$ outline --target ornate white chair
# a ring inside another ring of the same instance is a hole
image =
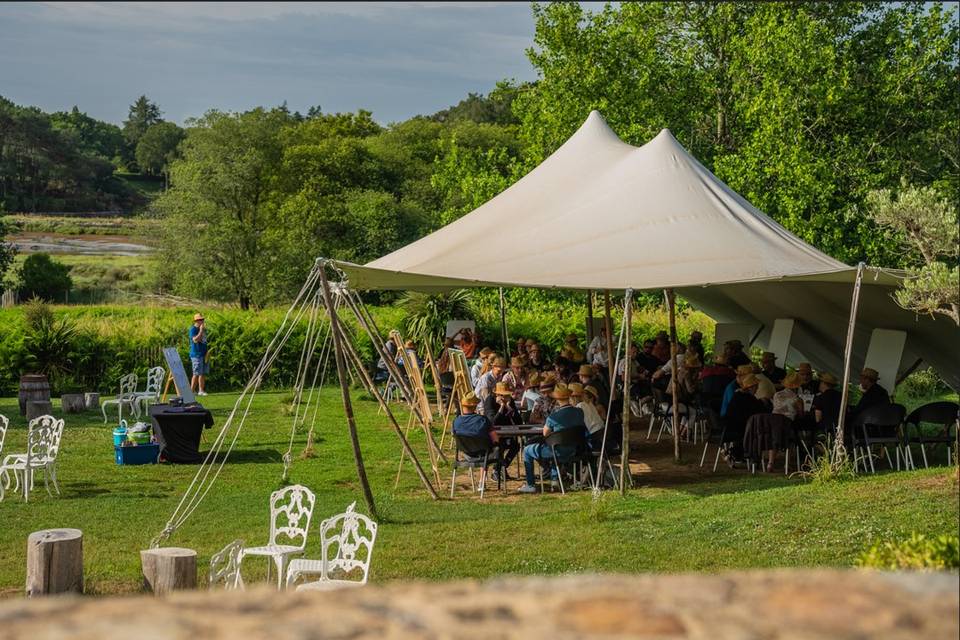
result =
[[[4,416],[0,413],[0,454],[2,454],[4,443],[5,437],[9,424],[9,420]]]
[[[315,502],[315,494],[303,485],[292,485],[272,493],[270,498],[271,526],[269,542],[266,546],[244,548],[241,555],[241,561],[251,555],[268,557],[277,570],[277,590],[282,588],[288,560],[292,555],[303,554]],[[266,578],[271,579],[271,565],[268,561]]]
[[[367,516],[355,512],[355,501],[343,513],[323,521],[320,528],[321,546],[321,560],[297,558],[291,561],[287,573],[287,588],[293,585],[298,579],[319,576],[317,580],[299,585],[295,590],[329,590],[366,585],[378,525]]]
[[[244,590],[244,585],[240,571],[244,540],[235,540],[211,557],[209,575],[209,587],[212,591],[218,584],[222,583],[225,590]]]
[[[23,492],[24,501],[28,501],[30,492],[33,488],[35,471],[39,470],[43,471],[44,482],[48,495],[52,496],[50,489],[50,481],[59,496],[60,492],[56,477],[56,464],[65,421],[46,415],[34,419],[29,423],[27,453],[6,455],[0,464],[0,500],[4,498],[5,489],[10,488],[10,475],[12,471],[15,484],[14,492]]]
[[[122,418],[122,414],[124,406],[128,407],[135,417],[139,417],[139,404],[136,392],[137,381],[138,379],[136,373],[131,373],[120,378],[120,392],[115,398],[102,400],[101,406],[104,419],[104,423],[107,423],[107,407],[110,405],[118,405],[118,421]]]
[[[146,380],[146,387],[144,391],[134,392],[137,404],[137,415],[142,415],[147,414],[149,404],[158,402],[160,397],[162,387],[166,373],[164,367],[159,366],[149,369]]]

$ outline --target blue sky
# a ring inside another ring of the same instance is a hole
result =
[[[35,105],[47,111],[68,109],[75,105],[92,116],[119,124],[126,117],[128,105],[143,93],[159,104],[166,119],[178,122],[212,108],[240,110],[287,101],[289,108],[303,111],[318,103],[326,111],[350,111],[367,107],[382,124],[434,112],[457,102],[469,92],[487,92],[502,78],[529,80],[536,76],[524,53],[533,42],[533,19],[527,3],[155,3],[40,2],[0,4],[0,94],[19,104]]]

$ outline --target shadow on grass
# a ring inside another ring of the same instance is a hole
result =
[[[264,463],[282,463],[282,455],[277,449],[247,449],[245,450],[236,450],[232,451],[226,461],[227,465],[233,464]],[[215,462],[219,464],[225,456],[222,453],[216,457]],[[205,451],[202,455],[206,455]]]

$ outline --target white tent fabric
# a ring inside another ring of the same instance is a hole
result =
[[[674,288],[718,321],[756,321],[769,329],[777,317],[798,319],[797,348],[822,368],[839,371],[854,269],[811,247],[751,205],[693,158],[666,129],[640,148],[622,142],[594,110],[578,131],[552,155],[511,187],[464,217],[421,239],[364,266],[340,262],[352,288],[439,291],[460,287],[491,286],[610,290]],[[854,365],[863,360],[872,327],[911,327],[907,350],[936,367],[955,388],[959,388],[960,334],[949,320],[918,319],[897,307],[889,297],[901,274],[877,271],[865,281],[864,308],[855,347]]]

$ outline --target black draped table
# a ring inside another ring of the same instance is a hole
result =
[[[159,444],[162,457],[168,462],[187,464],[200,464],[205,457],[198,451],[203,428],[210,428],[214,423],[211,412],[200,405],[175,407],[168,404],[157,404],[149,407],[149,413],[153,427],[154,434]]]

